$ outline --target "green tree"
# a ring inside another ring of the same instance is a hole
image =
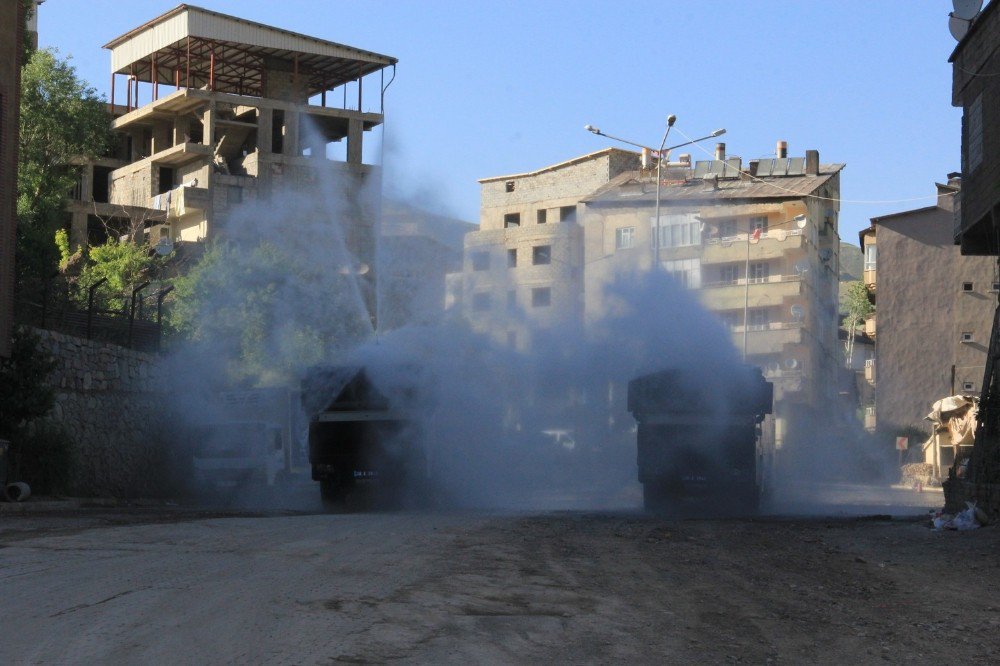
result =
[[[77,282],[76,296],[82,305],[86,304],[89,288],[100,281],[105,280],[96,290],[96,295],[100,302],[110,309],[124,311],[130,303],[132,289],[145,280],[157,280],[167,260],[152,252],[147,243],[139,244],[110,238],[104,245],[91,246],[82,262],[82,266]],[[65,238],[65,232],[61,230],[57,235],[57,243],[62,257],[68,257],[68,244]]]
[[[19,282],[34,278],[45,278],[55,273],[59,260],[58,249],[53,241],[56,230],[63,226],[65,218],[64,208],[66,199],[75,179],[69,164],[73,158],[94,158],[104,154],[111,144],[110,118],[103,98],[78,77],[68,59],[60,59],[54,50],[38,50],[32,52],[23,67],[20,112],[17,199],[17,245],[16,268]]]
[[[315,268],[304,265],[285,249],[266,241],[253,246],[222,242],[210,245],[201,259],[187,274],[175,280],[175,290],[166,315],[166,324],[173,340],[182,339],[211,352],[212,360],[222,363],[230,381],[269,383],[289,380],[300,368],[335,359],[339,352],[371,336],[371,325],[352,290],[351,278],[331,270],[326,266]]]
[[[843,326],[847,331],[847,341],[845,346],[846,364],[850,368],[853,359],[854,339],[858,326],[864,323],[867,316],[876,310],[871,301],[867,287],[860,281],[853,281],[848,284],[843,299],[842,306],[846,314],[843,320]]]
[[[45,382],[55,367],[55,362],[51,357],[39,349],[38,338],[26,329],[20,328],[15,330],[12,342],[12,355],[6,359],[0,358],[0,438],[11,440],[29,422],[44,415],[52,408],[54,400],[54,390]]]

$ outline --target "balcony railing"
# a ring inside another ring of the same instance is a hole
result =
[[[176,218],[192,212],[200,212],[207,208],[209,200],[208,189],[190,186],[180,186],[168,191],[150,198],[149,208],[166,212],[169,218]]]
[[[871,338],[876,338],[876,318],[874,314],[869,314],[871,315],[866,316],[864,326],[864,331],[867,336]]]

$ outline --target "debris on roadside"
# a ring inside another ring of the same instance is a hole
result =
[[[975,529],[989,524],[989,518],[985,511],[978,507],[972,502],[966,502],[966,509],[954,515],[945,513],[942,509],[932,513],[931,518],[932,527],[935,531],[948,530],[954,530],[963,531]]]

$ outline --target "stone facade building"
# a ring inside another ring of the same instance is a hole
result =
[[[859,234],[865,253],[865,281],[876,303],[876,311],[866,323],[866,330],[875,340],[874,380],[876,384],[877,429],[897,434],[906,429],[927,430],[925,418],[934,402],[952,394],[980,395],[985,361],[998,285],[994,261],[986,257],[963,256],[953,240],[954,222],[962,180],[954,174],[946,184],[937,184],[937,202],[933,206],[872,218],[870,227]]]
[[[558,323],[583,322],[583,227],[580,222],[580,201],[620,174],[638,167],[640,156],[636,153],[612,148],[589,154],[531,172],[481,179],[481,214],[479,230],[466,234],[463,279],[454,298],[479,330],[491,332],[500,342],[521,346],[528,343],[528,325],[547,327]]]

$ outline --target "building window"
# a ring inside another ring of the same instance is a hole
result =
[[[864,263],[864,270],[876,270],[876,244],[870,244],[865,246]]]
[[[228,195],[227,200],[229,205],[233,205],[242,203],[243,197],[243,191],[241,187],[236,186],[232,186],[228,188]]]
[[[508,290],[507,295],[507,306],[508,312],[512,312],[516,311],[517,305],[516,290]]]
[[[517,265],[517,252],[516,248],[507,250],[507,264],[508,268],[515,268]]]
[[[695,289],[700,288],[701,282],[700,261],[697,259],[681,260],[665,261],[661,264],[665,272],[680,283],[683,287]]]
[[[963,385],[963,391],[968,392],[973,392],[975,391],[975,387],[973,382],[964,382]]]
[[[768,220],[767,216],[757,216],[750,218],[749,224],[749,230],[751,234],[756,232],[759,230],[762,234],[767,232],[768,228]]]
[[[535,246],[532,250],[532,265],[546,265],[551,263],[551,246],[547,245],[543,246]]]
[[[616,250],[627,249],[634,247],[635,237],[635,227],[624,227],[616,229]]]
[[[735,284],[739,282],[740,276],[740,265],[738,264],[723,265],[720,270],[720,282],[727,284]]]
[[[769,277],[769,264],[765,262],[758,263],[753,263],[749,265],[749,283],[763,283],[768,281]]]
[[[472,307],[474,311],[481,312],[490,310],[491,304],[491,295],[487,292],[480,292],[473,295]]]
[[[731,331],[735,330],[739,325],[739,321],[740,317],[738,313],[729,311],[731,312],[724,312],[720,314],[720,318],[724,326]]]
[[[518,228],[520,225],[520,213],[510,213],[504,215],[504,228]]]
[[[560,216],[560,222],[576,222],[576,213],[577,211],[576,206],[565,206],[559,208]]]
[[[967,141],[967,172],[972,173],[983,160],[983,127],[982,104],[982,96],[980,93],[969,107],[966,119]]]
[[[753,330],[758,331],[767,329],[769,325],[769,313],[767,309],[763,308],[754,308],[748,310],[748,316],[749,330]]]
[[[962,285],[962,290],[965,292],[971,292],[975,289],[974,288],[973,282],[963,282]]]
[[[538,209],[536,213],[536,220],[537,224],[545,224],[547,221],[547,209]]]
[[[481,251],[480,252],[476,252],[471,255],[472,267],[474,271],[484,271],[489,270],[489,253]]]
[[[505,182],[505,191],[509,193],[510,192],[514,192],[515,190],[515,181],[511,180]]]
[[[659,223],[660,240],[659,247],[665,248],[701,245],[701,223],[693,214],[683,215],[661,216]],[[651,238],[655,243],[657,221],[655,217],[650,218],[652,231]]]
[[[991,286],[991,290],[989,291],[996,292],[1000,292],[1000,282],[994,281]]]
[[[736,236],[736,220],[731,218],[729,219],[724,219],[718,223],[719,236],[723,238]]]
[[[966,342],[974,342],[974,336],[972,332],[965,331],[961,333],[961,342],[965,343]]]
[[[531,293],[532,295],[531,301],[532,307],[546,307],[551,305],[551,289],[547,287],[543,288],[533,288]]]

